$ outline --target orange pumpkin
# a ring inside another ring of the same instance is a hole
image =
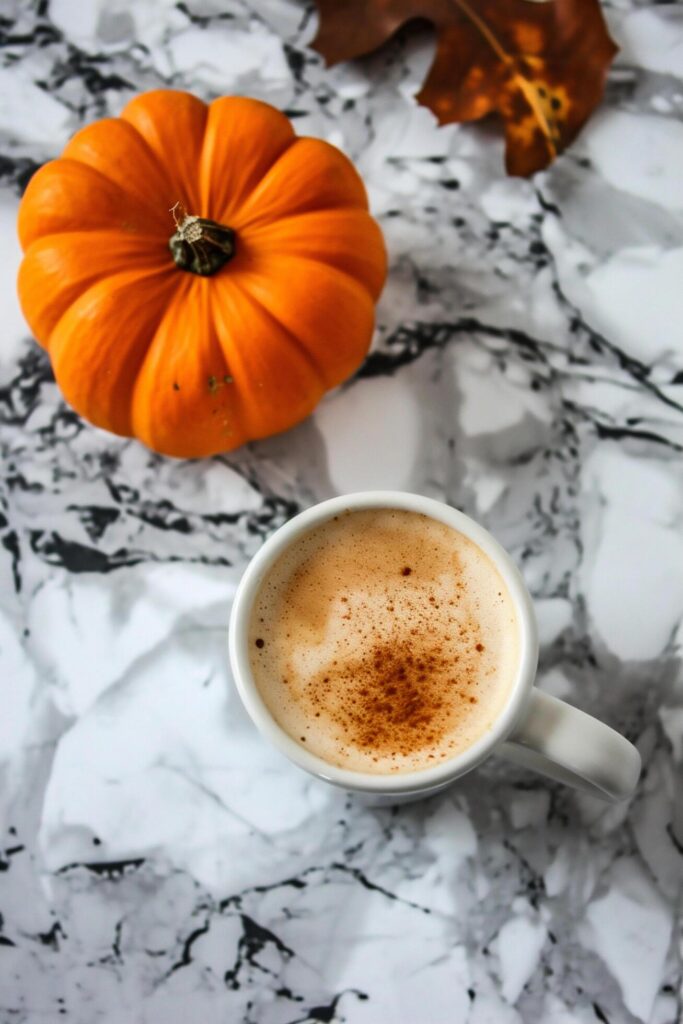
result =
[[[103,119],[78,131],[59,158],[42,167],[30,181],[19,211],[19,236],[25,255],[19,274],[19,298],[30,327],[49,354],[58,384],[68,402],[89,421],[117,434],[136,437],[159,452],[182,457],[210,455],[282,431],[308,416],[324,393],[347,378],[361,364],[372,337],[375,303],[386,277],[386,254],[380,230],[368,212],[364,187],[350,161],[324,141],[296,136],[287,117],[265,103],[238,97],[219,98],[208,106],[188,93],[160,89],[135,98],[118,118]]]

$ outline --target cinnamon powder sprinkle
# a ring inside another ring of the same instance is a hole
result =
[[[344,662],[333,676],[329,669],[307,685],[307,697],[318,716],[321,710],[342,728],[349,744],[361,750],[374,750],[384,755],[396,752],[405,755],[440,742],[460,715],[463,705],[477,700],[469,694],[470,673],[466,671],[454,677],[451,659],[437,642],[425,639],[421,642],[376,643],[362,658]]]

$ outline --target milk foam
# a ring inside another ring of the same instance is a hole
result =
[[[345,513],[315,528],[284,553],[270,570],[255,600],[249,635],[251,665],[257,687],[274,718],[292,738],[328,762],[352,770],[384,774],[428,768],[467,749],[490,728],[507,700],[519,663],[518,627],[513,602],[496,568],[485,553],[464,535],[433,519],[413,512],[380,509]]]

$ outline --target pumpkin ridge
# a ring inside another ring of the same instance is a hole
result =
[[[88,284],[75,298],[56,322],[52,328],[50,335],[46,340],[45,347],[49,352],[50,344],[50,338],[59,327],[64,316],[68,314],[70,309],[86,297],[88,293],[106,281],[110,287],[115,287],[122,277],[130,276],[130,285],[135,286],[141,280],[151,279],[155,277],[162,277],[169,273],[169,268],[144,270],[125,270],[112,274],[103,274],[92,280]]]
[[[359,281],[370,279],[373,283],[367,287],[375,301],[378,297],[386,275],[386,251],[380,229],[368,211],[355,208],[335,208],[302,212],[289,217],[253,225],[242,232],[243,246],[256,262],[261,259],[267,260],[281,254],[288,259],[302,259],[332,267]],[[354,234],[358,235],[361,229],[366,237],[355,249],[345,252],[342,246],[335,250],[321,247],[313,234],[306,238],[306,230],[311,224],[319,226],[321,235],[335,234],[338,224],[348,227],[350,215],[354,218]],[[296,240],[293,246],[289,235],[298,228],[304,228],[301,238]],[[308,255],[305,251],[306,247],[310,250]]]
[[[115,125],[125,125],[125,130],[133,133],[136,140],[145,152],[158,178],[159,183],[169,189],[169,196],[172,192],[182,191],[179,185],[168,172],[160,158],[134,123],[122,117],[106,118],[101,121],[87,125],[74,135],[67,145],[64,151],[66,155],[57,159],[68,159],[101,173],[109,184],[119,187],[123,193],[133,196],[135,200],[148,208],[156,210],[156,206],[148,196],[134,188],[127,189],[123,187],[117,179],[104,171],[99,165],[95,165],[77,155],[73,155],[70,151],[85,136],[89,129],[99,128],[107,122],[111,122]],[[91,144],[92,148],[99,156],[108,156],[107,151],[100,146]],[[183,195],[178,195],[175,199],[183,199]],[[135,157],[139,154],[131,154]],[[136,179],[132,178],[131,183]]]
[[[79,160],[61,157],[42,166],[30,180],[20,206],[17,224],[18,235],[21,246],[24,251],[36,240],[43,237],[43,232],[36,225],[36,217],[40,221],[44,208],[50,206],[51,195],[44,196],[45,185],[43,180],[46,172],[52,176],[60,165],[67,164],[78,173],[79,178],[82,172],[102,182],[106,188],[112,190],[124,209],[130,204],[144,216],[154,220],[158,217],[160,229],[162,225],[162,217],[155,208],[139,197],[126,192],[121,185],[96,168]],[[74,215],[74,226],[78,223],[78,230],[90,233],[106,230],[121,230],[113,222],[111,228],[104,228],[101,223],[88,225]],[[58,235],[73,229],[71,224],[68,228],[48,231],[50,235]]]
[[[146,350],[135,377],[131,394],[131,419],[135,419],[133,413],[138,395],[138,389],[139,381],[145,362],[152,359],[152,354],[162,325],[173,309],[187,299],[193,283],[193,279],[183,275],[182,281],[174,287],[171,299],[160,311],[159,318],[147,344]],[[137,429],[134,433],[137,437]]]
[[[267,302],[254,292],[255,282],[248,280],[253,273],[266,279],[273,275],[272,267],[263,267],[264,260],[260,260],[247,270],[242,270],[236,279],[252,301],[263,311],[273,324],[277,325],[292,341],[293,346],[302,355],[318,381],[322,384],[324,390],[335,387],[341,382],[336,374],[327,374],[317,363],[314,356],[305,342],[301,341],[292,327],[287,325],[279,312],[272,309]],[[356,289],[365,295],[366,299],[374,306],[374,300],[372,294],[368,288],[347,272],[329,264],[323,264],[332,275],[336,275],[345,280],[352,290]],[[311,270],[322,265],[319,260],[294,257],[289,260],[290,264],[296,262]],[[367,352],[365,352],[355,360],[356,369]],[[280,269],[275,261],[275,273]],[[322,355],[325,362],[324,350]]]
[[[201,199],[200,215],[231,225],[236,214],[242,206],[249,202],[254,191],[276,163],[298,140],[291,123],[279,110],[267,103],[247,97],[218,97],[209,106],[199,161],[199,180]],[[260,144],[256,152],[252,149],[254,134],[253,117],[265,119],[261,127],[265,130],[265,121],[271,120],[267,146]],[[216,176],[216,164],[222,165],[228,159],[228,175]],[[227,143],[234,152],[239,154],[236,162],[231,159],[230,152],[222,150]],[[234,175],[235,163],[240,167],[241,173]]]
[[[236,400],[241,405],[244,427],[248,438],[254,440],[282,431],[306,418],[315,407],[326,389],[319,368],[307,353],[296,343],[290,347],[291,332],[241,286],[235,287],[232,281],[227,277],[222,279],[220,289],[211,291],[213,307],[213,319],[217,329],[216,335],[234,383]],[[281,348],[291,354],[282,361],[285,366],[296,365],[308,378],[303,390],[299,392],[296,413],[291,405],[292,396],[286,388],[283,393],[281,379],[274,385],[269,369],[273,364],[265,361],[260,371],[271,378],[265,385],[252,356],[259,350],[241,343],[240,315],[244,318],[257,317],[260,330],[270,337],[272,346],[271,358],[278,361]],[[282,394],[289,395],[290,406],[283,417]],[[263,419],[264,400],[268,402],[269,414]],[[231,326],[234,317],[237,327],[234,331]]]
[[[374,304],[374,297],[370,288],[362,281],[349,271],[317,257],[307,257],[299,254],[293,255],[287,254],[288,277],[291,273],[291,265],[297,263],[309,267],[325,266],[329,271],[342,276],[364,291]],[[245,275],[255,271],[262,272],[259,265],[263,265],[264,271],[267,264],[277,258],[273,256],[258,256],[249,270],[245,268],[241,273]],[[273,269],[271,264],[271,274]]]
[[[61,241],[70,236],[89,235],[96,233],[104,238],[108,236],[117,237],[121,234],[117,227],[105,228],[66,229],[61,231],[47,233],[31,240],[24,250],[24,255],[28,255],[36,244],[48,243],[52,240]],[[157,234],[137,234],[129,236],[131,241],[136,243],[140,242],[154,244],[162,256],[168,256],[167,247]],[[171,261],[169,261],[169,269],[171,269]]]
[[[201,156],[208,122],[209,105],[197,97],[183,90],[162,88],[151,90],[133,97],[126,105],[120,115],[121,120],[136,131],[157,164],[166,176],[174,194],[169,205],[179,201],[193,213],[201,213],[202,199],[199,184]],[[169,123],[173,125],[172,140],[166,137],[165,129]],[[195,122],[201,118],[201,124],[195,138]],[[192,110],[188,118],[188,113],[187,102]]]
[[[61,159],[70,159],[74,163],[82,167],[86,167],[90,171],[100,176],[111,186],[119,191],[123,197],[127,195],[126,191],[119,182],[99,169],[84,161],[72,157],[67,158],[58,158]],[[147,209],[157,212],[157,207],[142,196],[137,193],[128,193],[128,195],[133,197],[136,202]],[[102,229],[93,229],[97,231]]]
[[[69,273],[63,273],[66,260],[58,261],[66,239],[72,250],[78,247],[80,232],[61,232],[36,238],[27,248],[18,274],[18,289],[21,305],[31,328],[38,337],[48,338],[69,306],[103,279],[110,279],[118,273],[135,271],[147,277],[156,273],[171,273],[173,266],[161,267],[159,257],[164,255],[163,250],[154,252],[151,245],[146,252],[135,253],[138,238],[130,239],[132,253],[118,255],[117,265],[108,267],[93,261],[84,266],[85,273],[79,277],[74,274],[74,264],[69,265]],[[146,239],[159,250],[159,239],[148,235]],[[101,234],[116,239],[120,234],[113,230]]]
[[[271,321],[285,334],[288,341],[303,359],[318,380],[323,390],[328,386],[324,374],[304,345],[300,342],[288,327],[258,298],[252,292],[247,285],[242,282],[245,291],[248,295],[251,302],[260,309],[263,314]],[[229,367],[229,361],[224,350],[224,356]]]
[[[255,261],[249,269],[241,270],[232,279],[245,294],[258,303],[275,323],[282,324],[287,333],[301,339],[299,343],[322,368],[327,389],[336,386],[358,369],[369,348],[372,337],[374,302],[370,289],[350,274],[315,260],[288,259],[284,264],[265,260]],[[319,311],[327,311],[321,317]]]
[[[65,384],[65,377],[69,375],[74,383],[72,359],[62,366],[63,357],[74,343],[73,331],[78,339],[87,338],[87,354],[80,341],[81,356],[76,367],[76,382],[92,380],[97,384],[98,380],[92,373],[92,365],[97,363],[101,350],[93,341],[93,334],[81,331],[81,317],[91,315],[86,305],[96,299],[114,305],[117,310],[126,311],[127,320],[138,328],[142,319],[144,323],[138,334],[128,345],[116,367],[116,376],[135,382],[147,353],[147,328],[162,316],[170,295],[176,286],[169,281],[164,285],[165,272],[159,271],[143,274],[133,271],[124,271],[93,283],[68,307],[51,332],[45,344],[60,388],[71,405],[89,421],[124,436],[131,435],[133,388],[128,392],[129,398],[124,406],[119,380],[107,382],[107,387],[110,392],[110,405],[103,410],[87,391],[75,397],[72,389]],[[125,299],[139,287],[141,280],[145,283],[146,302],[136,307]],[[108,376],[113,372],[108,361],[103,375]],[[158,278],[156,290],[150,289],[151,279]],[[140,307],[146,312],[147,316],[140,318]],[[89,367],[89,371],[83,371],[83,364]]]
[[[313,212],[323,209],[357,209],[368,210],[367,195],[363,182],[349,158],[340,150],[323,140],[300,135],[274,162],[233,218],[233,228],[239,231],[258,223],[279,220],[283,209],[290,209],[290,217],[296,213]],[[293,167],[282,167],[288,159],[293,163]],[[284,176],[286,170],[289,176],[278,182],[276,178]],[[316,168],[315,178],[311,178],[311,168]],[[300,174],[301,180],[293,180],[296,173]],[[259,212],[259,208],[267,203],[266,209]]]
[[[175,290],[152,334],[131,390],[131,413],[132,433],[155,450],[184,457],[194,457],[201,453],[193,446],[192,435],[198,423],[204,423],[206,430],[203,446],[211,444],[213,453],[232,447],[231,438],[240,433],[240,424],[235,421],[234,410],[221,409],[230,372],[211,315],[211,296],[206,279],[184,274],[180,287]],[[185,427],[183,440],[174,442],[176,450],[168,450],[168,439],[164,437],[165,416],[159,413],[172,396],[174,420],[183,422]],[[183,376],[183,361],[176,367],[172,362],[178,330],[182,338],[192,332],[193,365],[188,368],[190,380]],[[220,420],[227,425],[219,440],[208,440]],[[201,380],[201,405],[197,404],[197,384]],[[194,317],[192,307],[200,307],[201,315]],[[239,444],[245,439],[238,435]]]

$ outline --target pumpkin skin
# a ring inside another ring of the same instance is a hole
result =
[[[365,189],[352,164],[339,150],[320,140],[296,136],[287,117],[266,103],[239,97],[220,98],[208,105],[186,92],[158,90],[135,97],[117,118],[104,119],[79,130],[58,159],[43,166],[31,179],[20,205],[18,231],[24,254],[18,283],[21,306],[36,339],[48,351],[58,385],[70,405],[93,424],[120,435],[137,437],[155,451],[179,457],[209,456],[289,428],[309,415],[324,393],[344,381],[361,364],[373,336],[374,305],[386,278],[386,253],[380,229],[368,212]],[[206,251],[213,259],[227,236],[215,233],[222,226],[234,231],[234,255],[208,277],[177,267],[168,244],[185,212],[216,223],[197,245],[175,241],[187,256]]]

